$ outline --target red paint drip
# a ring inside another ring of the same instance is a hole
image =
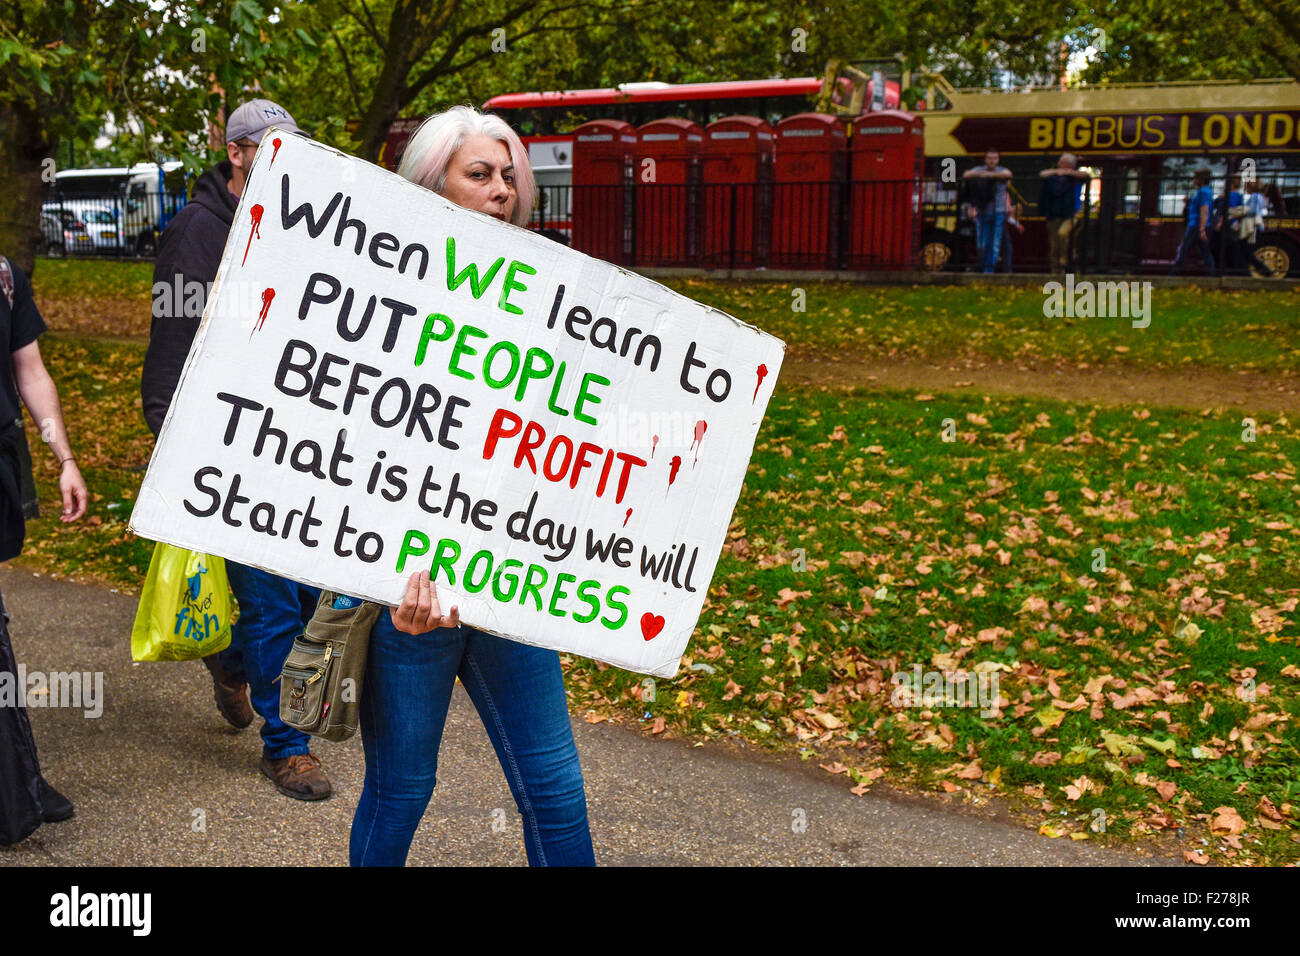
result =
[[[252,332],[250,332],[250,340],[254,332],[259,331],[262,327],[268,314],[271,303],[276,294],[274,288],[266,288],[262,294],[262,308],[259,314],[257,322]]]
[[[247,256],[254,236],[260,238],[260,224],[264,210],[262,204],[255,204],[250,208],[251,227],[248,242],[241,266],[246,264]]]
[[[652,436],[652,449],[651,456],[653,459],[655,449],[659,440],[659,435]]]
[[[756,400],[758,392],[763,380],[769,372],[765,364],[760,364],[757,369],[757,382],[754,395],[752,402]]]
[[[282,144],[282,140],[278,137],[272,140],[273,150],[273,154],[268,169],[273,165],[279,149]]]
[[[690,447],[696,450],[696,455],[693,464],[698,462],[698,457],[699,451],[702,446],[702,439],[707,429],[707,422],[704,420],[698,420],[694,428],[694,438]]]
[[[670,462],[669,483],[670,486],[674,482],[682,462],[680,456],[673,456]]]
[[[633,509],[629,508],[626,513],[625,518],[623,523],[623,527],[626,527],[627,522],[630,518]]]

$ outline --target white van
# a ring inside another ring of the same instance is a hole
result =
[[[86,225],[96,250],[147,256],[155,254],[158,236],[185,202],[184,184],[175,182],[183,166],[178,161],[160,165],[149,163],[126,167],[63,170],[56,173],[54,185],[43,210],[70,212]]]

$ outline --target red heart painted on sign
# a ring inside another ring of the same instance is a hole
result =
[[[641,619],[641,627],[645,640],[649,641],[655,637],[662,629],[665,623],[665,617],[655,615],[650,612],[646,612]]]

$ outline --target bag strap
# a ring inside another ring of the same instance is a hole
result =
[[[3,289],[4,294],[10,308],[13,308],[15,293],[15,282],[11,268],[8,259],[4,256],[0,254],[0,289]]]

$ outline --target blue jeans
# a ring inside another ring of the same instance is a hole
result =
[[[978,218],[978,242],[981,253],[984,273],[992,273],[998,260],[1001,247],[1005,214],[1005,210],[982,211]]]
[[[314,612],[320,590],[232,561],[225,561],[231,589],[239,603],[240,616],[233,628],[230,646],[217,656],[221,665],[233,675],[248,680],[252,708],[265,719],[261,732],[264,758],[272,760],[309,752],[309,736],[281,721],[279,683],[271,683],[279,678],[294,639],[301,634]]]
[[[466,627],[438,629],[415,637],[395,630],[386,609],[372,629],[360,714],[366,773],[351,832],[350,864],[403,866],[415,833],[435,788],[437,757],[455,679],[458,675],[485,725],[522,819],[529,865],[593,866],[595,861],[588,823],[583,779],[570,724],[559,657],[555,651],[513,642]]]
[[[1198,246],[1206,268],[1206,276],[1214,276],[1214,261],[1211,249],[1211,244],[1208,238],[1202,239],[1198,228],[1189,228],[1186,232],[1178,250],[1174,264],[1169,274],[1173,275],[1182,271],[1184,266],[1186,257],[1193,245]]]

